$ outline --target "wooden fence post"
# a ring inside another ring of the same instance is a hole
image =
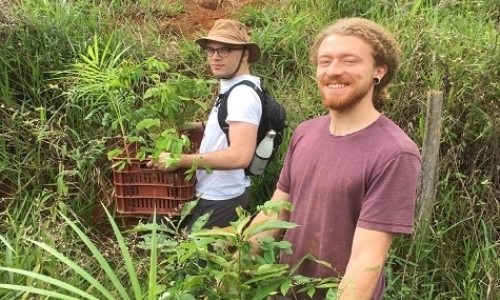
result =
[[[422,148],[422,158],[423,162],[421,179],[420,184],[420,195],[418,201],[417,228],[424,228],[432,218],[434,203],[436,196],[436,187],[438,179],[438,165],[439,148],[441,136],[441,121],[443,101],[443,93],[438,91],[430,91],[428,94],[427,103],[424,136]]]

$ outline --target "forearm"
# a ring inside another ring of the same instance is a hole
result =
[[[242,155],[241,152],[235,150],[230,148],[224,149],[208,153],[200,154],[185,154],[181,155],[179,163],[178,162],[177,167],[187,168],[191,167],[195,162],[198,169],[203,169],[208,168],[216,170],[224,170],[241,169],[245,168],[250,164],[252,157],[251,155]]]
[[[216,170],[229,170],[246,168],[250,163],[254,155],[256,146],[255,144],[258,126],[249,123],[239,122],[231,122],[229,132],[229,137],[231,141],[230,146],[226,148],[202,154],[187,154],[181,155],[180,160],[176,167],[190,168],[195,162],[198,169],[210,168]],[[199,126],[202,126],[201,121]]]
[[[384,262],[382,261],[375,263],[371,260],[362,260],[352,261],[348,264],[346,272],[340,283],[338,288],[340,297],[339,300],[367,300],[371,299],[381,274]]]
[[[347,267],[338,289],[341,300],[368,300],[372,297],[379,279],[388,254],[389,249],[394,237],[393,233],[384,232],[357,227],[355,231],[352,249]]]

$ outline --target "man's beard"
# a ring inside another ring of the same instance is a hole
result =
[[[344,113],[349,111],[356,107],[369,92],[372,87],[371,84],[367,84],[361,86],[350,94],[346,96],[344,100],[339,100],[338,98],[328,97],[322,93],[322,102],[325,107],[339,113]]]

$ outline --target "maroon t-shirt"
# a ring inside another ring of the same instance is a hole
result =
[[[421,163],[418,147],[398,126],[382,114],[378,120],[360,131],[344,136],[332,136],[329,131],[330,117],[326,116],[307,121],[299,125],[294,132],[286,157],[277,187],[284,192],[289,193],[294,210],[291,214],[290,221],[300,226],[285,232],[284,240],[291,242],[293,246],[293,255],[281,254],[281,262],[292,266],[309,253],[318,259],[330,263],[334,270],[312,261],[305,261],[297,271],[298,274],[319,278],[340,277],[344,274],[349,260],[354,234],[356,227],[386,232],[412,234],[417,184],[420,175]],[[383,276],[381,276],[372,299],[381,299],[384,288]],[[324,295],[319,288],[314,299],[324,299]]]

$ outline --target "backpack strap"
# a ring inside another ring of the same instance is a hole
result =
[[[218,122],[221,129],[226,136],[227,141],[230,146],[229,135],[229,126],[226,121],[228,113],[227,102],[230,92],[237,86],[243,84],[248,86],[252,88],[258,95],[261,101],[262,109],[265,107],[265,103],[266,99],[263,92],[256,84],[248,80],[244,80],[239,82],[232,86],[229,90],[222,94],[219,94],[218,98],[215,105],[218,105]]]

